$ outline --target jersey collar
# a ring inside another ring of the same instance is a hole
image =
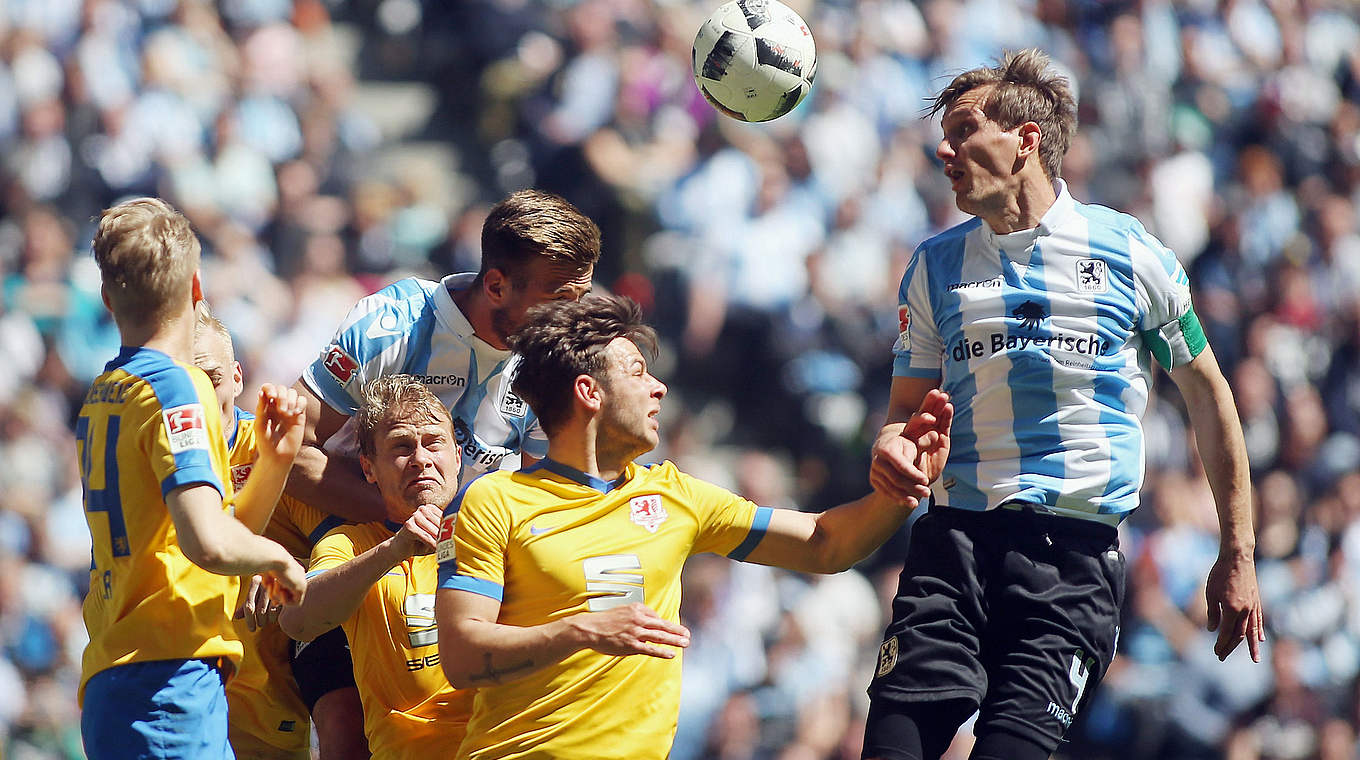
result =
[[[1026,247],[1038,238],[1053,234],[1074,216],[1076,204],[1069,192],[1064,180],[1058,179],[1055,184],[1056,198],[1054,202],[1041,218],[1037,227],[998,236],[986,223],[982,223],[982,229],[991,243],[1008,250],[1020,247]]]
[[[475,334],[474,328],[453,300],[451,292],[470,288],[476,277],[476,273],[459,273],[445,276],[433,296],[436,312],[440,321],[448,331],[456,335],[465,343],[475,347],[479,354],[486,352],[495,357],[498,361],[507,358],[511,352],[507,350],[495,348]]]
[[[631,474],[632,464],[614,481],[606,481],[554,460],[545,458],[521,471],[528,472],[543,469],[577,483],[604,493],[608,493],[626,482]]]

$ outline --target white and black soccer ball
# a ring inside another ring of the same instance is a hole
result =
[[[816,72],[816,55],[813,37],[806,23],[797,13],[777,0],[733,0],[718,7],[700,28],[692,48],[693,74],[700,91],[717,110],[735,119],[758,122],[772,120],[787,113],[800,103],[810,90]]]

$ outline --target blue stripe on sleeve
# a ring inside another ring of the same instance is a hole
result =
[[[130,354],[122,367],[128,374],[140,377],[150,386],[163,411],[191,404],[199,404],[207,415],[210,409],[217,410],[215,397],[205,398],[200,396],[187,368],[179,365],[166,354],[151,349],[141,348]],[[212,486],[221,494],[226,495],[219,473],[214,468],[210,450],[194,448],[173,454],[175,470],[161,482],[162,497],[180,487],[200,483]]]
[[[488,580],[457,574],[456,569],[451,567],[440,567],[438,589],[451,589],[470,592],[493,599],[499,602],[503,600],[503,586]]]
[[[447,505],[443,511],[444,516],[455,514],[459,512],[466,493],[470,486],[479,479],[496,471],[492,470],[479,473],[470,480],[463,484],[456,493],[452,501]]]
[[[321,569],[313,570],[306,573],[305,577],[309,580],[318,576],[328,571],[330,568],[323,568]]]
[[[757,507],[750,530],[744,541],[726,556],[734,560],[743,561],[754,550],[766,533],[773,511],[772,507]]]

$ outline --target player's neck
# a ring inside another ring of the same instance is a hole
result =
[[[627,467],[637,456],[637,452],[616,450],[608,446],[602,446],[593,428],[578,427],[557,432],[549,437],[548,458],[593,477],[606,481],[614,481],[625,472]]]
[[[474,334],[483,341],[494,348],[505,351],[506,347],[494,329],[492,307],[482,290],[480,282],[468,287],[450,292],[451,299],[473,329]]]
[[[148,348],[162,352],[181,362],[191,363],[193,359],[193,312],[191,308],[185,313],[150,324],[129,324],[120,322],[118,326],[122,345]]]
[[[1040,170],[1037,177],[1027,177],[1022,179],[1016,192],[1007,197],[1001,207],[989,213],[984,212],[979,214],[995,234],[1002,235],[1032,229],[1038,226],[1043,217],[1057,200],[1056,188]]]

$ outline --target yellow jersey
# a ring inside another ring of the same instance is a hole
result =
[[[108,668],[134,662],[201,658],[228,661],[227,672],[241,659],[242,647],[232,630],[231,619],[238,593],[238,579],[206,572],[183,556],[164,496],[179,487],[206,484],[218,490],[226,502],[232,493],[227,474],[227,450],[215,394],[205,373],[153,349],[126,346],[92,383],[77,418],[76,437],[86,516],[92,539],[91,585],[81,608],[90,639],[83,655],[79,700],[90,677]]]
[[[436,557],[432,554],[409,558],[388,571],[367,593],[356,613],[341,624],[350,644],[356,685],[360,693],[370,751],[375,758],[423,760],[445,756],[463,740],[471,707],[471,692],[452,688],[440,667],[433,607],[438,573]],[[324,535],[313,550],[309,578],[347,562],[390,538],[401,526],[388,522],[341,526]]]
[[[252,631],[244,619],[234,620],[235,632],[243,643],[244,655],[237,673],[227,686],[230,737],[237,756],[243,760],[279,760],[310,757],[310,717],[292,673],[289,657],[292,640],[275,624]],[[326,532],[344,522],[341,518],[325,513],[283,494],[263,535],[281,544],[303,564],[307,564],[312,545]],[[236,493],[243,488],[256,460],[254,414],[235,408],[235,429],[229,438],[231,480]],[[248,578],[243,581],[237,608],[244,603],[249,590]],[[242,733],[255,740],[243,739]]]
[[[671,462],[649,467],[631,463],[619,479],[609,483],[547,459],[518,472],[496,471],[472,481],[448,509],[440,529],[440,586],[482,594],[501,601],[498,623],[516,626],[540,625],[583,612],[603,610],[636,602],[645,604],[667,620],[679,622],[682,565],[693,553],[716,552],[741,560],[756,546],[767,528],[771,510],[680,472]],[[664,760],[670,752],[679,710],[681,658],[619,657],[584,649],[555,664],[507,684],[477,688],[467,737],[457,758],[526,758]]]

